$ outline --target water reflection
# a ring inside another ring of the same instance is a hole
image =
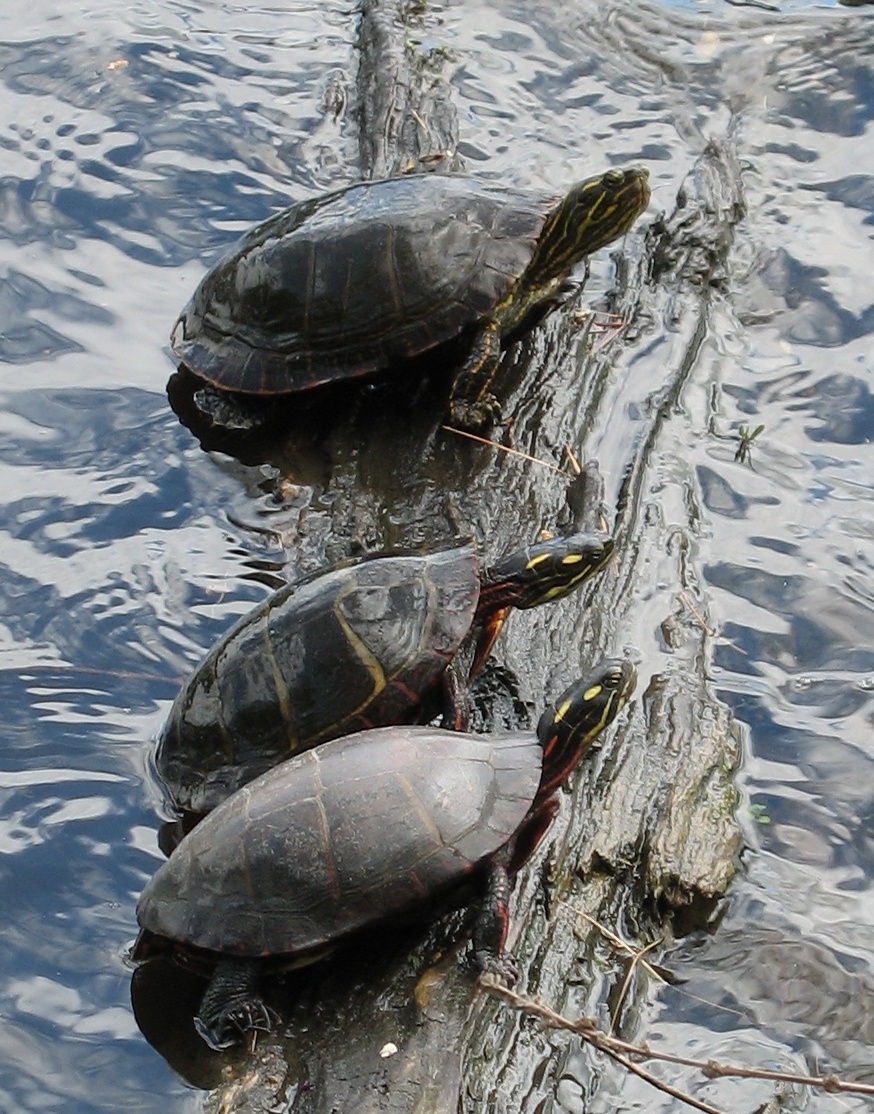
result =
[[[874,427],[874,399],[869,384],[862,379],[845,374],[835,374],[823,378],[816,384],[814,397],[798,405],[798,409],[810,411],[814,422],[805,427],[805,433],[812,441],[831,442],[847,445],[864,445],[870,443],[871,432]],[[873,327],[869,326],[864,332],[870,333]]]

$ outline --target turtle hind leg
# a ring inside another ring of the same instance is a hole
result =
[[[492,320],[476,333],[466,362],[456,377],[449,403],[450,421],[458,428],[475,431],[488,427],[500,419],[501,415],[500,405],[489,389],[499,366],[501,354],[500,336],[496,323]]]
[[[518,979],[519,971],[514,957],[505,950],[509,919],[509,902],[516,872],[530,858],[558,812],[559,804],[557,796],[548,796],[537,808],[516,834],[493,859],[486,876],[482,904],[473,930],[473,962],[476,968],[483,973],[494,975],[512,987]]]
[[[217,1052],[239,1044],[248,1033],[271,1032],[278,1018],[258,994],[259,966],[256,961],[226,958],[218,961],[215,971],[202,999],[199,1012],[194,1021],[197,1032],[209,1047]]]
[[[518,977],[518,969],[513,956],[505,951],[509,914],[509,900],[512,887],[512,880],[508,872],[506,864],[501,857],[492,864],[488,876],[482,905],[474,926],[473,939],[473,964],[483,974],[493,974],[510,986],[514,985]]]

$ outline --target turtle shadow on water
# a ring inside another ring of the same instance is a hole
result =
[[[271,469],[271,518],[286,542],[293,567],[305,550],[310,569],[371,550],[424,545],[481,534],[477,511],[483,492],[497,500],[494,451],[444,428],[447,400],[458,353],[451,344],[410,362],[416,366],[372,379],[327,384],[300,394],[257,400],[269,409],[270,421],[244,433],[206,425],[191,400],[203,383],[182,365],[168,383],[168,395],[177,417],[195,433],[204,452],[225,454],[251,470]],[[258,487],[264,488],[264,474],[257,476]],[[506,548],[496,535],[496,549]],[[496,427],[491,436],[499,438],[502,431]]]
[[[205,451],[221,451],[247,464],[276,463],[290,457],[300,482],[317,482],[324,478],[324,463],[313,471],[306,469],[307,452],[331,442],[348,445],[363,455],[411,444],[420,457],[446,419],[448,396],[454,377],[463,362],[466,348],[464,337],[431,351],[397,363],[381,373],[321,384],[309,390],[280,395],[241,395],[209,387],[184,364],[179,364],[167,383],[168,401],[179,419],[196,437]],[[200,401],[206,388],[210,404],[205,408]]]
[[[557,483],[549,471],[472,441],[445,427],[447,398],[462,346],[446,345],[411,362],[416,366],[376,378],[328,384],[303,393],[267,399],[271,421],[243,434],[205,425],[190,400],[203,383],[182,365],[167,384],[171,404],[184,425],[190,417],[204,452],[225,454],[256,473],[257,486],[270,494],[269,520],[285,545],[292,568],[305,564],[306,571],[366,552],[402,547],[412,548],[465,538],[490,539],[485,551],[497,555],[517,545],[520,536],[535,540],[526,506],[542,499],[536,493]],[[505,431],[498,425],[484,435],[499,443]],[[263,472],[265,466],[273,473],[266,482]],[[516,496],[507,504],[508,487]]]
[[[476,975],[466,958],[475,906],[445,914],[430,925],[381,925],[358,933],[332,953],[314,963],[293,970],[272,972],[261,981],[265,1000],[280,1020],[274,1032],[255,1041],[255,1052],[269,1044],[281,1046],[281,1060],[286,1076],[285,1090],[303,1093],[318,1086],[318,1079],[330,1073],[335,1048],[344,1047],[344,1062],[357,1061],[372,1068],[403,1045],[433,1005],[435,987],[448,981],[469,1001],[476,993]],[[130,983],[133,1014],[144,1037],[184,1082],[198,1090],[213,1091],[232,1079],[244,1078],[252,1049],[241,1045],[221,1052],[212,1051],[197,1033],[194,1022],[207,984],[204,975],[165,956],[153,957],[135,969]],[[448,979],[456,971],[461,978]]]

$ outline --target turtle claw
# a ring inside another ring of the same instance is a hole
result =
[[[223,1051],[240,1043],[249,1034],[270,1033],[280,1018],[260,997],[250,997],[243,1001],[229,1003],[215,1016],[208,1018],[199,1015],[194,1018],[195,1029],[207,1045],[215,1051]]]
[[[475,951],[474,956],[474,962],[481,974],[493,975],[510,987],[514,986],[519,976],[519,969],[513,956],[507,952],[499,956],[489,952]]]
[[[472,401],[461,399],[451,400],[449,414],[452,425],[460,429],[477,432],[487,429],[500,422],[502,415],[501,407],[496,397],[490,393],[486,393]]]
[[[267,1006],[257,991],[258,967],[254,961],[231,958],[224,958],[218,962],[212,979],[204,994],[198,1014],[194,1019],[195,1029],[208,1046],[217,1052],[241,1043],[247,1034],[270,1033],[279,1019],[277,1014]]]

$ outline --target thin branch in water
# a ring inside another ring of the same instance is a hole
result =
[[[595,928],[612,944],[617,948],[625,951],[635,963],[639,961],[646,971],[657,981],[664,984],[666,980],[654,967],[642,958],[645,953],[659,944],[663,943],[663,939],[656,940],[647,945],[642,949],[637,948],[584,911],[566,902],[560,902],[577,916],[582,918]]]
[[[713,636],[715,632],[710,627],[694,605],[686,592],[680,592],[679,597],[689,611],[698,622],[702,630],[707,634]]]
[[[599,310],[583,310],[575,314],[575,320],[581,324],[585,322],[588,331],[592,334],[602,334],[598,340],[591,343],[591,353],[597,354],[621,336],[628,326],[628,320],[623,316],[609,311]]]
[[[874,1084],[843,1080],[833,1075],[814,1076],[791,1072],[743,1066],[711,1060],[707,1061],[652,1049],[648,1044],[637,1044],[617,1038],[598,1029],[594,1021],[586,1017],[573,1021],[558,1013],[541,1000],[511,990],[494,976],[480,976],[479,983],[484,989],[503,1000],[513,1008],[539,1018],[547,1025],[576,1033],[585,1041],[614,1058],[627,1057],[658,1061],[696,1069],[708,1079],[734,1077],[813,1087],[832,1093],[841,1093],[874,1096]],[[682,1100],[701,1110],[723,1113],[684,1095]],[[653,1077],[643,1076],[660,1089],[665,1089],[664,1085]]]
[[[656,1088],[686,1104],[707,1114],[726,1114],[721,1109],[697,1099],[691,1095],[660,1080],[631,1060],[617,1053],[603,1049],[605,1053],[629,1071]]]
[[[591,350],[593,354],[597,354],[603,351],[607,347],[615,342],[627,328],[627,322],[624,322],[620,325],[615,327],[611,330],[605,329],[599,340],[593,344]]]
[[[623,326],[627,323],[623,315],[610,311],[585,307],[574,311],[573,320],[578,324],[588,322],[592,328],[602,331]]]
[[[521,995],[509,989],[494,976],[480,976],[480,984],[489,992],[503,999],[512,1007],[525,1013],[539,1016],[546,1024],[575,1032],[585,1041],[609,1056],[622,1066],[655,1088],[706,1114],[727,1114],[723,1110],[703,1102],[659,1079],[638,1064],[629,1059],[622,1042],[600,1031],[590,1019],[582,1018],[575,1024],[557,1013],[540,1000]],[[646,1056],[646,1051],[640,1054]]]
[[[611,1020],[610,1035],[615,1033],[621,1008],[629,989],[635,972],[638,966],[642,966],[648,973],[655,973],[652,967],[643,958],[646,952],[658,946],[663,941],[655,940],[642,949],[633,953],[631,961],[626,970]],[[661,976],[656,975],[659,980],[665,982]]]
[[[561,901],[560,903],[594,927],[615,947],[623,950],[642,965],[653,980],[664,985],[671,985],[676,992],[682,994],[689,999],[707,1006],[711,1010],[724,1012],[738,1018],[745,1017],[742,1011],[691,993],[685,987],[679,986],[671,979],[666,977],[655,967],[642,958],[645,951],[664,942],[663,939],[655,941],[642,950],[638,949],[591,915],[567,902]]]

